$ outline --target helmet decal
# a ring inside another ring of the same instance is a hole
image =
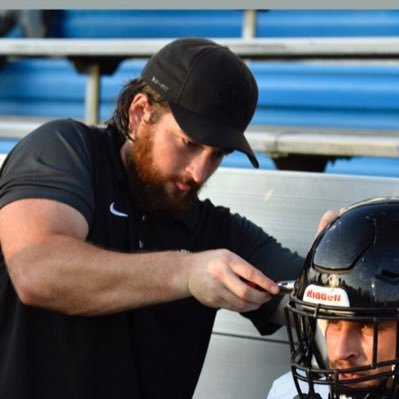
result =
[[[345,290],[341,288],[337,288],[323,287],[311,284],[306,287],[303,298],[304,302],[316,303],[333,306],[349,307],[350,305],[349,298]]]

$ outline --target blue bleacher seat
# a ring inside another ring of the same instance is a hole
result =
[[[349,159],[338,159],[333,162],[328,162],[324,173],[333,174],[344,174],[361,175],[387,177],[399,177],[399,159],[397,158],[362,157],[356,157]]]
[[[327,127],[331,126],[340,128],[399,129],[399,66],[391,65],[373,65],[369,66],[349,65],[316,65],[298,62],[285,63],[279,62],[250,62],[249,65],[257,79],[260,91],[259,102],[252,124],[257,125]],[[0,114],[83,118],[84,109],[85,77],[74,72],[72,64],[65,60],[36,59],[10,62],[4,66],[0,75]],[[144,64],[144,60],[125,60],[113,75],[102,77],[100,120],[108,119],[112,114],[117,96],[124,83],[139,75]]]
[[[259,125],[399,130],[399,65],[392,63],[323,62],[287,61],[249,61],[248,65],[256,76],[260,90],[259,103],[252,124]],[[227,37],[241,37],[244,15],[244,10],[54,10],[48,37],[87,38],[152,38],[157,37],[170,38],[182,36]],[[0,115],[83,118],[86,77],[77,73],[70,62],[59,59],[27,59],[5,63],[0,71]],[[259,10],[256,35],[260,37],[311,37],[382,36],[387,37],[399,35],[399,10]],[[102,77],[100,112],[101,121],[108,119],[112,114],[118,92],[126,81],[139,75],[145,60],[124,60],[113,75]],[[361,162],[355,158],[349,161],[345,160],[329,163],[326,172],[350,173],[350,164],[359,173],[378,173],[371,169],[371,165],[382,160]],[[245,165],[239,158],[229,157],[224,162],[232,166]],[[262,154],[261,168],[274,168],[274,163]]]
[[[132,38],[136,37],[149,38],[157,38],[161,37],[168,38],[183,36],[234,37],[241,37],[243,10],[237,10],[63,10],[54,12],[53,21],[49,34],[50,37],[89,38]]]
[[[399,10],[367,10],[362,10],[262,10],[258,12],[257,37],[348,37],[371,36],[399,36]]]
[[[358,175],[364,176],[397,177],[399,178],[399,158],[364,157],[356,157],[349,159],[345,159],[341,158],[334,161],[329,161],[324,172],[324,173],[329,174]],[[241,153],[235,152],[228,155],[223,161],[221,166],[225,167],[242,168],[252,168],[246,156]],[[270,157],[262,153],[256,153],[256,155],[260,165],[260,169],[265,170],[276,170],[276,167]]]

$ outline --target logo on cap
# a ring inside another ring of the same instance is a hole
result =
[[[158,80],[155,76],[152,76],[151,80],[158,88],[164,92],[167,92],[169,89],[169,87],[163,83]]]

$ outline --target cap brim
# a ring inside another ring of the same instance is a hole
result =
[[[259,168],[259,164],[252,149],[251,148],[242,131],[226,124],[207,118],[185,109],[173,103],[169,103],[173,115],[182,130],[194,141],[201,144],[224,149],[227,150],[236,150],[242,152],[247,155],[251,163],[255,168]]]

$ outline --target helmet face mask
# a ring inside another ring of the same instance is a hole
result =
[[[363,314],[356,309],[353,314],[349,314],[338,307],[325,306],[317,304],[311,307],[306,303],[293,299],[287,306],[287,311],[290,315],[288,325],[291,350],[291,369],[300,397],[309,399],[316,393],[318,385],[328,385],[330,389],[330,399],[380,399],[397,398],[397,387],[399,371],[399,359],[395,347],[392,359],[378,362],[378,332],[381,324],[389,321],[397,323],[397,317],[390,315],[381,315],[381,309],[372,309],[370,314]],[[369,363],[361,366],[345,368],[334,368],[329,365],[325,340],[326,329],[328,324],[342,321],[366,324],[373,330],[373,355]],[[351,386],[347,387],[348,381],[340,379],[341,374],[361,375],[361,377],[350,379]],[[304,391],[298,381],[305,381],[308,391]],[[356,388],[356,383],[366,383],[371,384],[361,388]],[[373,311],[379,311],[380,316],[376,317],[372,315]]]
[[[286,308],[287,326],[291,350],[291,369],[300,398],[317,398],[317,385],[328,385],[331,399],[378,399],[399,398],[398,387],[399,372],[398,341],[397,337],[399,300],[399,198],[384,198],[365,201],[350,207],[319,236],[308,253],[303,270],[297,281]],[[326,331],[334,331],[334,325],[345,325],[367,326],[372,344],[372,348],[368,363],[360,362],[346,362],[334,367],[327,358]],[[389,324],[394,334],[394,342],[389,349],[389,357],[379,356],[379,346],[384,347],[378,334]]]

